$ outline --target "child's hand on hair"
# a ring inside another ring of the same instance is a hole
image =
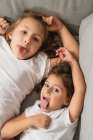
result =
[[[62,60],[62,62],[67,62],[71,64],[74,59],[74,58],[70,51],[69,52],[66,48],[60,47],[57,51],[56,49],[56,54],[59,55],[59,56]]]
[[[47,23],[48,26],[47,27],[49,31],[58,31],[58,32],[62,29],[64,25],[61,21],[61,20],[56,17],[52,16],[48,16],[50,17],[43,17],[43,21],[46,23]]]
[[[8,26],[9,28],[9,24],[2,16],[0,19],[0,34],[4,35],[7,30]]]

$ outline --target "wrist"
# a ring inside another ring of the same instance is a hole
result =
[[[28,122],[27,120],[27,126],[28,128],[31,127],[35,126],[34,122],[35,124],[34,119],[34,117],[32,116],[28,116],[30,117],[27,117]]]
[[[74,65],[78,65],[76,64],[78,63],[76,59],[72,58],[72,60],[70,62],[70,66],[73,67]]]
[[[59,33],[62,31],[65,25],[64,24],[60,24],[58,29]]]

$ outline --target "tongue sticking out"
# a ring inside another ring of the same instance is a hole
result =
[[[49,103],[48,99],[44,98],[43,97],[43,101],[42,99],[40,106],[41,105],[42,108],[46,109],[48,107]]]
[[[24,53],[28,51],[24,48],[22,46],[21,48],[20,46],[19,51],[20,53]]]

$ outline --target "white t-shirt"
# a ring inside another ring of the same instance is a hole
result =
[[[42,52],[38,53],[38,55],[31,58],[27,60],[20,60],[15,57],[10,48],[4,37],[0,36],[0,129],[5,122],[5,121],[14,116],[14,115],[19,113],[20,105],[20,104],[25,97],[25,96],[29,94],[36,84],[41,81],[42,78],[46,76],[49,70],[49,68],[50,62],[46,54]]]
[[[36,101],[35,105],[33,105],[33,106],[26,109],[25,112],[26,117],[41,113],[43,113],[49,115],[52,119],[51,123],[48,129],[40,128],[30,128],[24,131],[22,135],[21,136],[20,140],[72,140],[76,129],[77,123],[78,121],[77,120],[73,123],[72,124],[69,117],[69,113],[68,108],[65,108],[50,112],[51,113],[46,113],[41,110],[39,106],[40,102],[41,101]]]

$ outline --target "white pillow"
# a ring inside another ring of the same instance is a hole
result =
[[[93,140],[93,14],[92,14],[86,18],[81,22],[79,35],[80,45],[80,64],[85,77],[87,87],[86,94],[85,98],[83,111],[81,117],[81,122],[80,139],[78,140]]]

